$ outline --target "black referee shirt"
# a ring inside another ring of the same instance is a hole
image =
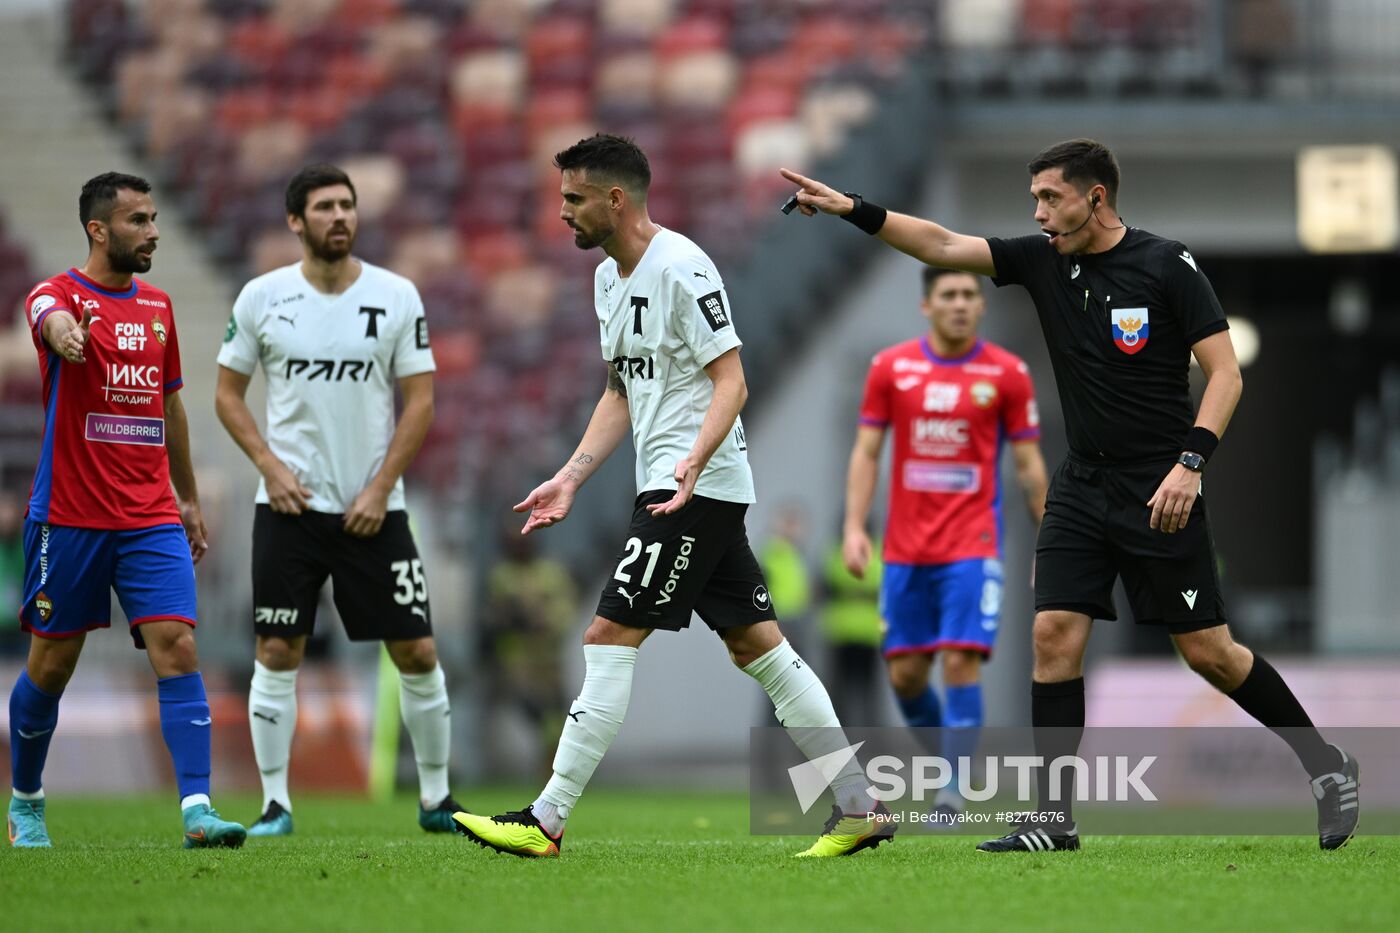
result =
[[[1190,346],[1229,326],[1211,285],[1183,244],[1131,227],[1117,245],[1103,253],[1061,256],[1043,235],[988,239],[995,268],[995,285],[1023,284],[1033,299],[1049,349],[1066,423],[1070,449],[1077,457],[1109,464],[1175,459],[1195,417],[1189,390]]]

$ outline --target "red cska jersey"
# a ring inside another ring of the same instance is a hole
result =
[[[126,291],[109,291],[72,269],[37,285],[26,298],[26,310],[38,356],[43,385],[44,413],[43,441],[28,508],[29,519],[56,525],[109,530],[130,530],[181,522],[171,483],[165,441],[164,397],[183,386],[171,300],[166,293],[136,279]],[[48,314],[65,309],[81,322],[85,310],[93,313],[82,364],[68,363],[44,342],[41,329]]]
[[[1039,421],[1028,367],[1017,356],[980,339],[969,353],[953,360],[937,356],[925,336],[890,347],[876,355],[869,371],[860,417],[861,425],[894,429],[893,470],[883,555],[886,563],[941,564],[973,558],[999,558],[1001,534],[999,459],[1004,441],[1037,439]]]

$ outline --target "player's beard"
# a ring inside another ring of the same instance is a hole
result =
[[[600,229],[589,233],[576,226],[571,226],[574,233],[575,244],[579,249],[588,250],[601,246],[614,232],[613,228]]]
[[[324,236],[318,239],[311,235],[308,230],[305,239],[309,248],[316,259],[329,263],[340,261],[351,254],[355,240],[355,233],[345,228],[331,228]],[[331,237],[336,234],[345,234],[346,238],[342,244],[331,244]]]
[[[114,240],[108,249],[107,256],[109,266],[114,273],[127,274],[145,273],[151,268],[152,258],[149,252],[143,254],[137,245],[129,244]],[[151,244],[150,252],[154,251],[155,245]]]

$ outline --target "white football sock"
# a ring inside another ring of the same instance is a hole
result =
[[[448,772],[451,734],[450,706],[443,670],[439,664],[432,671],[422,674],[400,674],[401,687],[400,696],[402,718],[412,742],[420,783],[420,798],[425,808],[432,808],[441,803],[449,794]]]
[[[743,671],[759,682],[773,701],[777,718],[809,760],[839,751],[849,745],[826,689],[816,675],[786,640],[745,667]],[[831,783],[837,803],[845,814],[865,814],[873,808],[874,802],[866,792],[869,783],[858,761],[853,755]]]
[[[558,836],[599,763],[616,736],[626,715],[638,649],[624,646],[584,645],[586,669],[583,686],[567,716],[553,763],[553,775],[534,804],[533,812],[549,834]]]
[[[288,767],[297,714],[296,685],[297,671],[272,671],[256,660],[249,695],[249,720],[256,760],[260,772],[264,794],[263,813],[274,800],[290,813],[291,807],[288,786]]]

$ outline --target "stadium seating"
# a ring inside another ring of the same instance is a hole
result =
[[[71,0],[67,44],[80,75],[106,96],[111,115],[161,168],[161,181],[207,232],[209,249],[237,275],[254,274],[296,259],[281,213],[281,186],[296,167],[316,158],[337,161],[357,180],[362,228],[356,252],[410,275],[424,294],[439,364],[439,419],[416,469],[442,489],[518,482],[519,470],[501,470],[503,450],[531,473],[554,467],[561,428],[588,411],[603,382],[591,305],[591,272],[600,255],[577,251],[560,220],[554,153],[599,128],[634,135],[650,155],[656,180],[650,202],[654,219],[694,237],[724,269],[745,255],[756,217],[768,218],[783,183],[772,169],[779,163],[801,167],[840,149],[850,128],[873,117],[878,91],[925,36],[923,5],[891,0],[559,0],[544,3],[521,0],[245,0]]]
[[[9,231],[4,213],[0,210],[0,488],[11,491],[27,490],[38,454],[38,441],[42,427],[40,407],[41,387],[32,343],[24,317],[24,299],[39,277],[21,240]]]

